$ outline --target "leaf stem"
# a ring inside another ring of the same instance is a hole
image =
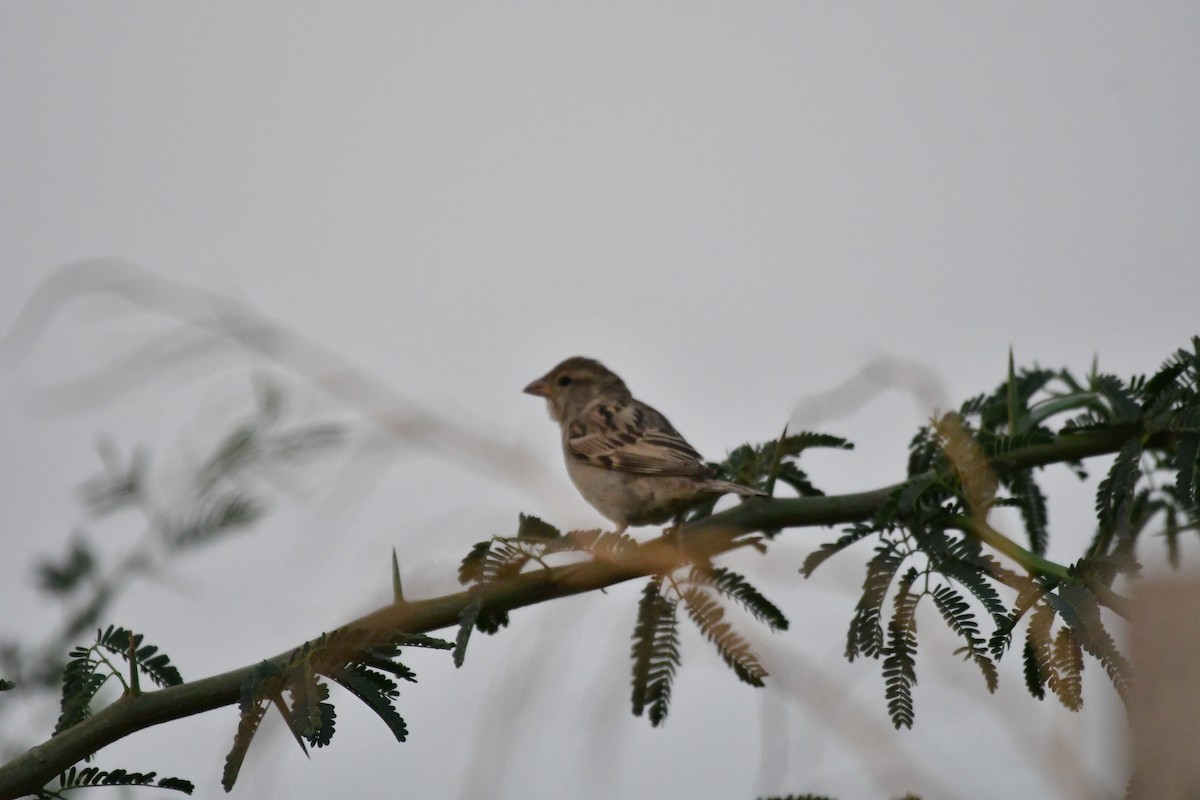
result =
[[[1066,580],[1072,577],[1071,568],[1049,560],[1023,547],[982,520],[963,515],[953,517],[948,527],[964,531],[1015,561],[1030,574],[1048,576],[1062,580]]]

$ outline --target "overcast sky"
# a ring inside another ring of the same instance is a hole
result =
[[[519,511],[539,514],[565,527],[602,524],[565,479],[554,426],[521,387],[569,354],[600,357],[712,459],[742,442],[773,438],[787,421],[849,437],[859,448],[807,464],[827,491],[867,490],[902,478],[907,440],[936,405],[952,406],[1001,382],[1010,345],[1019,363],[1148,373],[1196,332],[1200,284],[1200,7],[1190,3],[924,3],[326,4],[6,2],[0,9],[0,327],[7,328],[46,277],[80,259],[111,258],[235,297],[324,346],[418,405],[491,435],[527,468],[466,461],[441,447],[372,446],[354,468],[330,466],[290,477],[267,524],[189,558],[124,593],[111,621],[145,632],[191,679],[258,661],[387,601],[393,545],[415,597],[454,590],[454,565],[474,540],[512,531]],[[1098,665],[1089,661],[1082,714],[1028,698],[1014,657],[992,698],[933,616],[923,627],[915,731],[891,732],[877,663],[841,659],[865,554],[854,550],[804,582],[796,571],[805,554],[835,531],[791,532],[766,559],[738,558],[792,618],[792,631],[775,637],[744,623],[774,674],[765,692],[740,686],[707,645],[689,632],[671,714],[661,731],[628,714],[628,649],[637,585],[520,612],[499,638],[477,637],[461,672],[440,654],[413,654],[421,684],[405,689],[400,706],[413,735],[403,746],[343,696],[334,746],[305,760],[272,717],[252,749],[235,797],[721,797],[818,792],[844,797],[1122,796],[1122,712]],[[251,372],[266,368],[295,393],[295,415],[350,419],[362,441],[374,441],[356,413],[265,360],[231,352],[110,397],[46,392],[169,330],[171,323],[112,301],[74,304],[0,372],[0,508],[4,509],[0,636],[33,636],[58,616],[36,596],[29,566],[36,555],[58,553],[84,519],[74,488],[96,471],[96,438],[149,447],[166,483],[252,407]],[[237,716],[230,708],[134,736],[101,755],[101,763],[188,777],[213,798]],[[1052,474],[1055,556],[1071,561],[1090,534],[1090,490]],[[857,407],[816,401],[881,357],[905,364],[895,383],[924,375],[919,391],[879,389]],[[137,538],[136,519],[96,528],[116,552]]]

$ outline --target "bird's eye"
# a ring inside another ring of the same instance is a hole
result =
[[[558,386],[563,387],[570,385],[573,381],[571,377],[564,375],[559,378],[556,382]]]

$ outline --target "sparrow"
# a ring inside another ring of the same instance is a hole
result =
[[[605,517],[617,524],[619,533],[631,526],[660,524],[681,516],[685,511],[703,501],[729,492],[743,496],[766,496],[765,492],[715,477],[716,473],[661,413],[633,396],[621,378],[597,361],[586,357],[570,357],[524,388],[523,392],[546,399],[550,417],[560,425],[567,472],[583,498]]]

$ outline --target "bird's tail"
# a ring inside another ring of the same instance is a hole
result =
[[[707,482],[707,487],[712,491],[717,492],[722,494],[731,493],[743,496],[768,496],[767,493],[752,487],[746,486],[725,480],[713,478]]]

